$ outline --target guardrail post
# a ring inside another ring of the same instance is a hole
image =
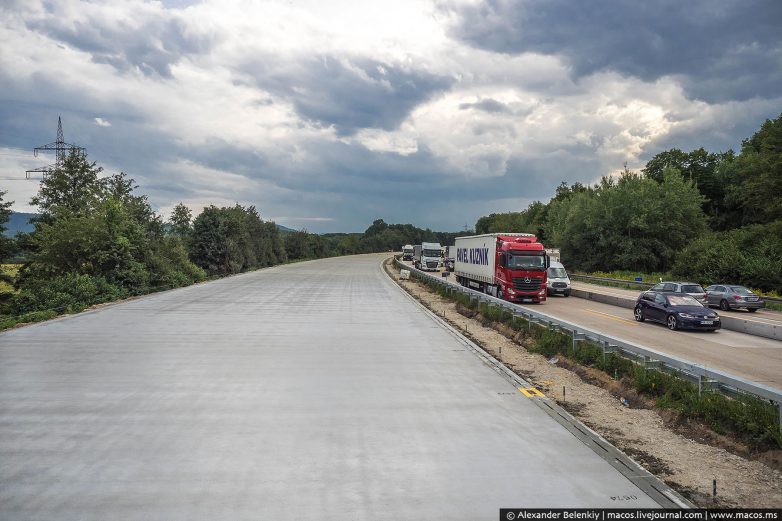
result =
[[[704,392],[708,392],[714,390],[718,386],[718,382],[709,378],[705,376],[699,375],[698,378],[698,392],[699,396]]]
[[[586,336],[583,334],[579,333],[575,330],[574,329],[572,336],[573,355],[575,356],[577,348],[577,342],[583,341],[586,340]]]
[[[619,351],[619,347],[615,345],[609,344],[608,342],[605,342],[601,343],[603,355],[603,362],[605,365],[606,359],[606,355],[609,354],[617,353]]]

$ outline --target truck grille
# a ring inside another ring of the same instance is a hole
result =
[[[433,261],[427,261],[426,266],[428,268],[437,268],[439,263],[437,261],[431,262]]]
[[[553,288],[566,288],[567,286],[567,284],[563,282],[553,282],[552,285]]]
[[[542,278],[531,278],[517,277],[513,279],[513,285],[514,289],[519,291],[530,292],[540,290],[542,282]]]

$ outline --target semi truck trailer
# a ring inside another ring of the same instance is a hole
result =
[[[533,234],[515,233],[493,233],[456,238],[455,272],[457,283],[512,302],[532,302],[539,303],[546,300],[547,272],[549,265],[549,259],[543,246]]]

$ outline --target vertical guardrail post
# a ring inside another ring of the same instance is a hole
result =
[[[619,352],[619,346],[613,345],[606,341],[601,343],[603,354],[603,363],[606,364],[606,354],[612,354]]]
[[[702,393],[712,391],[718,386],[718,382],[703,375],[698,375],[698,393],[700,397]]]
[[[573,356],[575,357],[577,349],[577,342],[578,342],[586,340],[586,336],[583,334],[577,332],[577,330],[573,330],[572,334],[572,338]]]

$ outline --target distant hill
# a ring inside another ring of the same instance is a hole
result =
[[[3,234],[7,237],[14,237],[19,232],[29,232],[33,231],[34,227],[29,221],[29,220],[37,215],[33,213],[19,213],[15,212],[10,215],[9,221],[6,225],[7,231]],[[294,232],[299,231],[276,223],[276,225],[279,231],[284,233],[289,232]]]
[[[279,231],[284,232],[294,232],[299,231],[279,224],[276,224],[277,227]]]
[[[19,232],[33,232],[34,226],[29,222],[31,218],[36,217],[37,214],[31,213],[19,213],[15,212],[10,215],[8,223],[6,223],[6,230],[4,234],[7,237],[14,237]]]

